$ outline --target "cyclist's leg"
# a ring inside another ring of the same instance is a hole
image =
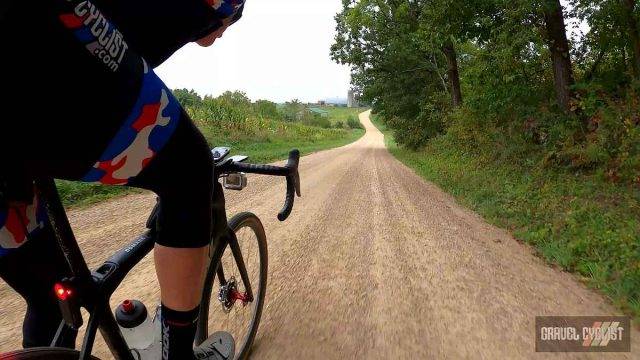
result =
[[[158,243],[155,250],[156,269],[161,287],[161,295],[163,306],[163,318],[168,321],[164,334],[168,336],[165,348],[169,358],[184,359],[192,355],[191,348],[193,341],[212,226],[212,211],[213,163],[207,142],[184,112],[175,132],[165,146],[139,175],[130,181],[129,185],[154,191],[160,196],[161,210],[157,225],[159,232]],[[67,265],[44,213],[40,211],[39,218],[30,221],[42,225],[27,238],[19,239],[25,245],[12,251],[5,251],[0,263],[0,275],[27,300],[28,308],[24,324],[24,347],[45,346],[50,343],[61,319],[57,302],[52,290],[53,284],[67,275]],[[73,347],[75,339],[67,339],[66,346]],[[38,201],[34,197],[33,206],[37,207]],[[60,168],[70,169],[68,165]],[[7,228],[0,227],[5,233]]]
[[[16,94],[23,94],[46,83],[50,90],[35,107],[23,97],[11,97],[9,103],[15,102],[16,108],[33,110],[29,119],[7,145],[0,146],[31,161],[29,168],[48,176],[123,185],[128,184],[150,189],[158,193],[166,210],[161,213],[158,268],[163,299],[179,309],[167,309],[166,316],[174,315],[175,324],[193,317],[200,297],[205,255],[211,227],[210,209],[212,173],[210,156],[206,144],[170,92],[141,59],[127,47],[124,39],[89,2],[54,1],[39,4],[31,15],[27,35],[3,38],[9,53],[22,55],[11,59],[11,71],[21,73],[21,78],[8,83],[8,87],[17,89]],[[193,337],[190,330],[179,338],[189,339],[171,348],[171,356],[175,351],[191,352]],[[172,140],[173,133],[198,134],[200,142],[188,137],[186,141]],[[19,29],[22,17],[16,16],[5,22],[7,29]],[[114,38],[105,45],[118,56],[108,58],[101,43]],[[30,12],[29,6],[16,2],[22,7],[13,15]],[[65,54],[65,56],[48,56],[45,61],[38,61],[42,54]],[[32,45],[31,38],[41,39],[37,46]],[[101,29],[103,34],[99,38],[92,32]],[[192,310],[181,311],[192,306]]]
[[[164,345],[168,359],[185,359],[192,354],[192,347],[212,226],[213,161],[206,141],[184,112],[182,117],[171,139],[140,174],[130,181],[129,185],[154,191],[160,196],[161,208],[158,220],[158,243],[155,250],[156,269],[161,287],[161,295],[163,306],[163,319],[167,320],[163,333],[168,337]],[[24,245],[11,251],[4,251],[0,263],[0,276],[25,298],[29,307],[24,324],[24,346],[46,346],[51,342],[61,318],[52,288],[54,283],[67,275],[67,265],[44,213],[40,213],[38,219],[31,219],[32,223],[42,224],[40,228],[30,234],[27,241],[26,237],[18,240]],[[72,347],[75,339],[67,339],[65,345]],[[7,231],[4,222],[0,230]],[[35,198],[32,207],[39,204]]]
[[[158,194],[160,198],[160,211],[157,222],[158,238],[154,251],[156,270],[161,289],[163,326],[163,354],[168,359],[184,359],[188,356],[193,356],[191,349],[194,339],[208,250],[211,237],[212,221],[213,160],[206,141],[185,113],[176,131],[169,142],[143,172],[132,181],[131,185],[146,188]],[[188,355],[180,349],[189,349]]]
[[[30,239],[21,247],[7,251],[0,259],[0,277],[24,298],[27,304],[27,308],[23,324],[23,347],[49,346],[62,319],[58,303],[53,291],[53,286],[55,282],[70,275],[64,257],[55,240],[55,236],[47,223],[41,231],[30,235]],[[75,344],[75,337],[64,339],[60,344],[65,347],[73,348]]]
[[[125,97],[136,89],[136,82],[131,80],[128,92],[114,87],[129,77],[106,70],[66,28],[62,14],[56,13],[56,1],[30,4],[20,1],[9,1],[8,11],[0,19],[0,41],[6,51],[2,54],[3,66],[0,70],[5,85],[15,90],[3,95],[3,104],[15,110],[5,112],[0,127],[0,152],[3,156],[0,173],[4,177],[23,173],[33,175],[77,179],[83,175],[99,156],[103,146],[117,130],[135,99],[129,100]],[[45,227],[41,234],[30,234],[30,240],[14,237],[16,226],[8,225],[6,221],[20,222],[15,213],[4,212],[15,218],[0,217],[0,252],[5,254],[0,259],[1,276],[25,299],[28,306],[23,326],[23,346],[45,346],[51,343],[52,337],[61,317],[51,288],[54,282],[66,276],[67,264],[57,249],[52,231]],[[28,92],[36,89],[38,96],[33,98],[20,95]],[[31,202],[22,199],[24,208]],[[23,20],[28,12],[30,21]],[[45,226],[46,220],[36,219]]]
[[[0,277],[23,297],[27,303],[27,309],[23,324],[23,339],[22,343],[24,347],[45,346],[50,345],[62,318],[53,289],[55,282],[70,275],[65,259],[58,245],[54,234],[41,203],[40,204],[34,195],[33,200],[23,200],[19,202],[14,202],[0,211],[1,224],[0,229]],[[74,348],[75,337],[64,339],[60,345]],[[27,186],[33,186],[29,181],[25,181]]]

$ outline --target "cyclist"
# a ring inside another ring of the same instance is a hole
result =
[[[54,282],[68,275],[68,266],[56,243],[53,231],[33,184],[33,178],[40,176],[143,188],[159,194],[161,208],[157,223],[158,237],[154,255],[162,302],[162,359],[217,358],[211,338],[194,350],[193,344],[207,254],[212,228],[213,164],[207,143],[168,89],[152,70],[184,44],[194,41],[204,46],[211,45],[228,27],[241,17],[244,0],[140,0],[133,2],[126,0],[56,0],[34,3],[15,0],[4,3],[0,9],[0,42],[3,46],[2,77],[5,90],[3,109],[14,108],[14,112],[5,112],[0,127],[0,178],[2,182],[0,205],[0,276],[27,301],[27,310],[23,327],[23,346],[49,346],[61,319],[52,289]],[[66,346],[73,347],[76,339],[65,339]]]

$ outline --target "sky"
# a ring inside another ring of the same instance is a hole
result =
[[[328,98],[346,98],[350,80],[348,67],[339,65],[332,61],[329,54],[335,31],[335,14],[341,9],[341,0],[247,0],[242,18],[227,30],[221,39],[207,49],[194,44],[188,44],[155,70],[170,88],[192,88],[202,95],[218,95],[227,90],[245,91],[252,100],[265,99],[277,102],[287,101],[296,98],[304,102],[314,102]]]
[[[574,18],[565,17],[565,26],[567,27],[567,32],[568,36],[573,38],[576,40],[580,40],[584,35],[588,33],[590,29],[589,25],[585,22],[578,19]],[[573,8],[569,0],[560,0],[561,4],[565,10],[565,16],[567,10],[572,10]]]

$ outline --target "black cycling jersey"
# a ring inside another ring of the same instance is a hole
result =
[[[243,3],[235,0],[222,1],[216,10],[202,0],[168,1],[139,1],[117,0],[75,1],[55,0],[34,6],[29,3],[14,1],[0,24],[0,39],[6,52],[2,69],[4,86],[18,94],[32,94],[36,96],[9,96],[7,100],[14,109],[30,109],[21,116],[29,118],[9,122],[11,127],[15,127],[7,141],[0,141],[2,153],[21,151],[6,161],[20,163],[26,158],[37,168],[62,177],[93,181],[97,175],[72,171],[99,162],[99,166],[108,167],[104,162],[124,157],[126,146],[148,147],[151,152],[157,152],[168,139],[174,128],[179,107],[168,90],[149,68],[157,65],[185,43],[199,38],[218,28],[224,18],[238,19],[242,15]],[[127,164],[115,164],[124,170],[129,169],[128,179],[137,171]],[[135,166],[139,168],[151,155],[148,150]],[[155,125],[148,135],[139,127],[143,125]],[[124,183],[126,179],[105,179],[106,183]],[[66,130],[61,135],[62,122]],[[158,115],[153,124],[154,111]],[[101,172],[111,170],[96,169]]]
[[[26,299],[29,308],[24,323],[24,346],[47,346],[60,321],[56,298],[51,290],[53,282],[66,275],[65,261],[57,245],[42,204],[31,190],[33,176],[44,176],[116,185],[130,185],[154,191],[159,197],[161,205],[157,219],[158,243],[170,247],[204,247],[210,242],[212,225],[213,165],[207,142],[169,91],[152,69],[187,42],[203,37],[221,26],[223,19],[237,20],[242,13],[243,1],[225,0],[213,7],[202,0],[135,0],[51,0],[37,3],[14,0],[0,3],[0,42],[2,49],[0,72],[4,88],[1,103],[3,110],[0,127],[0,180],[9,178],[9,193],[18,203],[0,203],[0,276]],[[37,266],[24,267],[30,261],[37,261]],[[73,346],[73,339],[68,339],[67,346]]]
[[[157,63],[166,56],[167,46],[179,47],[187,40],[197,39],[220,26],[222,19],[231,18],[233,23],[241,15],[243,3],[235,0],[218,3],[215,9],[202,0],[187,0],[185,6],[174,4],[178,28],[163,26],[175,32],[163,38],[152,36],[154,24],[166,23],[172,3],[166,0],[150,4],[146,24],[137,17],[142,5],[131,5],[134,10],[126,13],[124,0],[53,0],[34,6],[28,3],[16,1],[12,3],[0,24],[0,42],[7,51],[6,66],[1,68],[5,87],[13,90],[5,98],[12,107],[21,110],[17,119],[0,124],[0,132],[8,137],[0,145],[4,162],[0,168],[0,177],[18,177],[26,179],[41,175],[113,185],[131,185],[153,190],[166,199],[189,199],[203,204],[190,206],[187,200],[176,203],[207,213],[190,216],[200,224],[210,217],[209,204],[210,196],[175,194],[190,191],[177,185],[190,181],[189,167],[182,166],[175,158],[180,154],[190,159],[207,159],[206,144],[170,91],[154,73],[151,64],[138,55],[136,46],[143,46]],[[163,233],[158,238],[165,244],[176,247],[197,247],[207,243],[209,224],[186,226],[199,235],[187,237],[175,217],[161,214]],[[10,239],[6,230],[17,221],[15,214],[0,210],[0,250],[20,247],[26,234]],[[111,13],[137,39],[133,43],[106,14]],[[192,144],[176,144],[171,139],[178,129],[183,129],[181,139]],[[30,214],[21,209],[24,216],[34,216],[32,226],[39,224],[36,207],[32,205]],[[163,212],[176,214],[185,210],[172,208],[169,204],[176,201],[167,200]],[[210,164],[197,173],[210,179]],[[208,192],[211,186],[186,186]],[[161,169],[160,174],[144,170],[151,164],[150,168]],[[96,4],[101,1],[107,6],[105,12]],[[205,155],[188,155],[188,149]],[[192,24],[186,24],[190,11],[193,19]],[[172,143],[172,150],[163,151],[165,145]],[[202,168],[205,164],[194,164],[191,169]]]

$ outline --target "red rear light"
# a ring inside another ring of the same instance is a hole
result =
[[[54,289],[55,293],[59,300],[64,301],[73,294],[72,290],[68,288],[65,288],[62,284],[58,283],[56,283],[54,287]]]

